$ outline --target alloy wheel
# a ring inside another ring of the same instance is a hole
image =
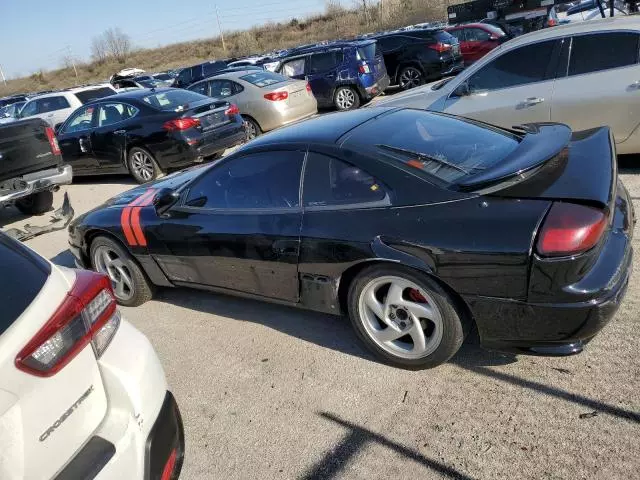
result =
[[[423,358],[433,353],[441,343],[443,334],[443,319],[439,308],[429,293],[413,282],[397,276],[383,276],[370,281],[363,289],[360,295],[358,308],[361,322],[367,335],[381,348],[392,355],[406,359],[414,359]]]
[[[134,293],[133,280],[132,273],[123,260],[119,256],[117,252],[106,246],[101,245],[94,251],[94,265],[96,270],[107,275],[110,279],[117,299],[122,301],[126,301],[133,297]]]
[[[402,89],[408,89],[416,87],[420,85],[422,75],[420,71],[412,67],[407,67],[401,74],[399,84]]]
[[[351,89],[347,88],[342,88],[337,92],[336,97],[336,103],[339,109],[343,110],[347,110],[353,107],[355,103],[355,93]]]
[[[131,166],[135,174],[140,178],[146,181],[153,179],[155,168],[153,163],[153,159],[149,155],[142,151],[136,151],[132,156],[132,161]]]
[[[251,140],[257,137],[258,135],[257,129],[255,124],[251,121],[247,121],[246,130],[247,136],[247,140]]]

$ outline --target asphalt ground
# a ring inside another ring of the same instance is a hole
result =
[[[452,361],[434,370],[405,371],[380,364],[360,346],[346,319],[221,295],[183,289],[161,289],[155,299],[138,308],[123,308],[125,317],[150,338],[164,365],[168,382],[180,405],[186,430],[186,458],[181,479],[292,479],[296,478],[351,479],[393,478],[616,479],[640,478],[640,362],[638,352],[640,277],[636,273],[615,319],[577,357],[553,358],[504,355],[483,350],[472,335]],[[134,185],[125,176],[82,179],[55,194],[56,205],[60,205],[66,190],[78,215]],[[25,243],[57,264],[73,266],[73,259],[67,248],[67,234],[65,230],[46,234]],[[621,160],[620,175],[640,210],[640,166],[640,157]],[[0,210],[0,225],[7,227],[47,223],[47,216],[25,218],[12,208]],[[635,272],[640,272],[639,256],[635,255]],[[637,252],[639,236],[637,230],[633,241]]]

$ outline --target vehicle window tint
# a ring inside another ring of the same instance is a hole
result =
[[[191,91],[204,95],[208,95],[209,90],[208,87],[208,82],[204,81],[199,83],[192,85],[187,90]]]
[[[328,71],[337,66],[338,62],[338,52],[333,51],[331,52],[327,52],[312,54],[310,57],[310,62],[309,73],[320,73]]]
[[[291,77],[299,75],[303,75],[305,71],[305,58],[298,58],[300,59],[293,60],[283,64],[281,71],[285,76]]]
[[[192,69],[190,68],[186,68],[182,70],[181,70],[177,77],[177,81],[182,84],[189,84],[192,78]]]
[[[211,80],[210,83],[210,96],[216,98],[223,98],[228,97],[234,95],[234,91],[233,82],[229,80]]]
[[[4,234],[0,234],[0,270],[2,274],[0,278],[0,290],[3,296],[2,315],[0,315],[0,335],[14,323],[31,304],[46,282],[51,271],[50,265],[20,243],[11,239]]]
[[[65,97],[61,96],[55,96],[53,97],[49,97],[41,98],[36,100],[38,104],[38,113],[45,113],[59,110],[67,108],[70,108],[70,105]]]
[[[465,41],[488,41],[490,37],[489,33],[479,28],[469,28],[465,30]]]
[[[612,32],[607,33],[583,35],[573,37],[570,55],[569,68],[569,75],[576,75],[633,65],[638,62],[639,35],[631,32]]]
[[[293,208],[299,206],[299,190],[301,170],[304,153],[297,151],[275,151],[271,152],[263,152],[232,159],[215,166],[191,187],[185,203],[188,206],[218,209],[233,208],[240,209]]]
[[[454,30],[447,32],[449,33],[460,41],[464,41],[464,29],[457,29],[459,30]]]
[[[495,165],[503,160],[518,147],[520,138],[506,131],[476,123],[473,121],[420,110],[405,109],[389,114],[356,128],[347,141],[347,147],[363,145],[363,148],[371,148],[381,159],[385,159],[392,163],[400,162],[406,166],[447,183],[452,183],[459,179]]]
[[[94,106],[87,106],[79,109],[71,116],[62,129],[63,133],[71,133],[83,131],[91,129],[92,125],[92,118],[94,110]]]
[[[236,82],[231,82],[234,90],[234,94],[236,94],[242,92],[244,89],[244,87],[238,83]]]
[[[365,203],[377,203],[384,202],[389,203],[389,198],[385,187],[375,178],[360,168],[328,156],[310,152],[307,161],[303,191],[303,204],[308,207],[347,205],[357,205]]]
[[[76,92],[75,95],[82,104],[84,104],[96,99],[105,97],[113,95],[116,93],[112,88],[106,87],[102,87],[100,88],[92,89],[79,92]]]
[[[20,118],[24,118],[38,114],[37,113],[37,104],[35,100],[34,101],[28,102],[23,108],[20,113]]]
[[[138,109],[130,105],[118,103],[101,104],[98,116],[98,126],[101,127],[106,126],[127,120],[133,117],[138,113]]]
[[[498,57],[483,67],[468,79],[469,88],[472,92],[498,89],[512,87],[542,81],[552,77],[549,67],[556,40],[551,40],[521,47],[510,51]]]
[[[402,37],[393,36],[391,37],[384,37],[377,40],[378,45],[382,52],[387,52],[392,51],[398,49],[402,47],[404,43]]]
[[[202,65],[202,75],[205,77],[209,76],[214,73],[224,68],[226,68],[226,64],[223,62],[213,62],[211,63],[207,63]]]

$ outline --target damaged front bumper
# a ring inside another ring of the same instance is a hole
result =
[[[15,228],[8,229],[4,233],[13,238],[19,241],[24,241],[45,233],[63,229],[67,227],[73,218],[74,212],[67,193],[65,193],[62,207],[53,212],[50,223],[45,226],[33,226],[29,224],[25,225],[22,230]]]

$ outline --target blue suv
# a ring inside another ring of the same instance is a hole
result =
[[[348,110],[355,109],[384,91],[390,83],[382,55],[375,40],[366,40],[362,41],[337,42],[300,47],[289,50],[280,59],[276,71],[291,78],[306,79],[310,85],[319,107],[334,107],[339,110]]]

